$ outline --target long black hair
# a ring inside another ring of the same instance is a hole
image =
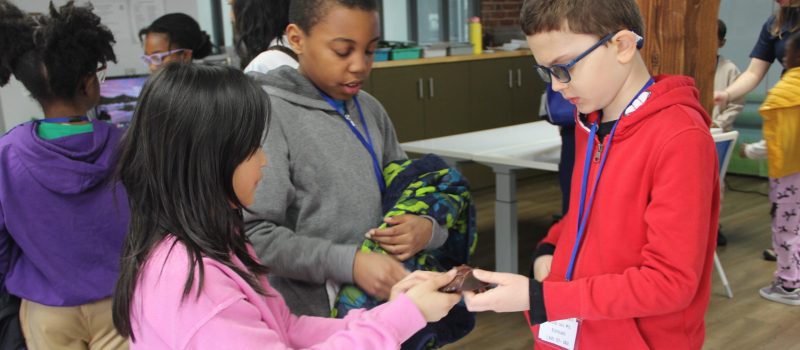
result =
[[[140,30],[139,35],[140,40],[143,41],[146,35],[152,33],[161,33],[167,36],[170,49],[175,48],[192,50],[192,57],[196,59],[201,59],[211,54],[213,47],[209,35],[201,29],[198,23],[191,17],[183,13],[171,13],[162,16],[153,21],[149,26]]]
[[[241,212],[244,207],[235,194],[232,181],[235,168],[258,150],[266,133],[269,116],[268,96],[259,86],[239,70],[224,66],[171,63],[153,75],[144,86],[129,129],[123,139],[116,173],[127,191],[131,213],[128,235],[124,243],[120,275],[115,289],[113,307],[113,321],[120,334],[135,339],[131,327],[131,303],[141,271],[155,245],[170,235],[185,246],[189,257],[189,270],[182,297],[187,298],[197,278],[197,295],[202,291],[204,275],[203,257],[210,258],[232,269],[260,294],[266,293],[256,277],[268,271],[248,253]],[[246,271],[235,266],[230,259],[232,253],[247,267]]]
[[[243,69],[253,58],[270,47],[271,42],[276,39],[280,41],[289,22],[288,17],[290,0],[234,0],[232,10],[235,18],[234,29],[235,34],[234,44],[236,51],[240,58]]]
[[[93,13],[91,5],[75,6],[72,0],[57,9],[51,1],[48,15],[30,16],[6,0],[0,0],[0,86],[7,84],[12,74],[20,81],[37,101],[43,105],[54,100],[73,100],[80,90],[84,77],[95,73],[99,66],[109,61],[117,62],[112,47],[115,42],[112,32],[102,24],[99,17]]]

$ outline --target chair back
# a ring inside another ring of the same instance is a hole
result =
[[[729,132],[712,134],[716,147],[719,162],[720,178],[721,184],[724,183],[724,179],[739,133],[740,132],[734,130]]]

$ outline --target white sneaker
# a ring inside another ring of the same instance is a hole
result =
[[[759,294],[764,298],[776,302],[784,304],[796,306],[800,306],[800,288],[796,288],[794,291],[790,292],[785,290],[782,286],[781,282],[775,281],[769,286],[760,289]]]

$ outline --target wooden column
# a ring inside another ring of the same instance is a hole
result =
[[[645,23],[645,44],[642,52],[646,63],[652,74],[679,74],[693,77],[700,92],[700,100],[705,109],[710,113],[713,105],[714,78],[716,67],[717,43],[717,23],[720,0],[637,0]]]

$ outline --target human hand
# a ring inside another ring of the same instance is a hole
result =
[[[401,261],[405,261],[420,251],[424,249],[431,240],[432,230],[432,222],[426,218],[410,214],[405,214],[383,219],[390,227],[382,229],[372,229],[366,233],[367,238],[371,239],[379,243],[381,247]]]
[[[441,273],[426,271],[415,271],[399,282],[392,288],[391,299],[393,299],[400,293],[404,293],[418,308],[427,322],[436,322],[443,318],[455,304],[459,302],[461,298],[461,294],[445,293],[439,291],[440,288],[446,285],[455,278],[457,270],[453,269],[445,273]]]
[[[740,146],[739,151],[739,156],[746,159],[747,157],[746,148],[748,144],[744,143],[743,142]]]
[[[497,286],[482,293],[476,293],[469,291],[463,293],[465,302],[469,311],[476,312],[484,311],[509,312],[525,311],[530,309],[529,290],[529,285],[530,281],[527,277],[515,274],[494,272],[474,269],[472,274],[480,280]]]
[[[713,100],[713,101],[715,105],[719,105],[721,106],[727,104],[730,98],[730,94],[726,91],[724,90],[720,90],[718,91],[714,91]]]
[[[533,265],[534,279],[541,282],[548,276],[551,270],[553,255],[543,255],[536,258]]]
[[[465,291],[474,291],[481,292],[485,291],[488,286],[488,284],[477,279],[472,273],[473,268],[466,265],[461,265],[456,268],[456,275],[454,279],[440,290],[440,291],[448,293],[455,293],[459,294]]]
[[[408,275],[408,273],[400,262],[391,256],[379,253],[363,252],[360,251],[355,254],[353,277],[354,283],[364,290],[370,295],[380,300],[386,300],[390,295],[393,286],[399,281]]]

